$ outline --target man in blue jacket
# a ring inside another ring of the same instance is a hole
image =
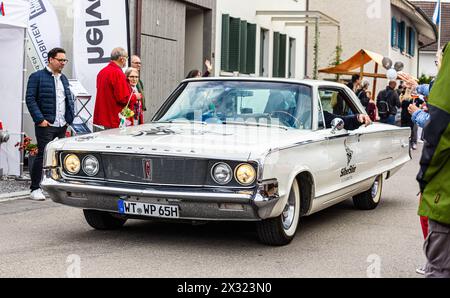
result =
[[[31,174],[31,200],[43,201],[45,198],[40,187],[40,183],[42,178],[43,162],[43,158],[45,146],[56,138],[64,138],[68,125],[72,123],[74,118],[74,109],[68,80],[62,71],[68,60],[66,59],[65,50],[61,48],[54,48],[48,54],[48,65],[47,67],[32,74],[29,79],[27,87],[26,100],[26,104],[35,124],[35,132],[38,148],[38,154],[35,160]]]

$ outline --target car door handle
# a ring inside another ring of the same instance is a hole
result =
[[[346,134],[334,135],[325,137],[326,140],[331,140],[341,138],[347,137],[351,134],[347,133],[344,133]]]

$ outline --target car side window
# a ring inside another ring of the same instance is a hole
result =
[[[356,114],[358,113],[358,111],[352,102],[344,91],[344,90],[337,88],[319,88],[319,97],[321,101],[323,110],[336,115],[341,116],[346,116]]]

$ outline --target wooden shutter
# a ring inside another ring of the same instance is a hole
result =
[[[280,46],[280,33],[278,32],[274,32],[273,45],[273,77],[279,77],[279,64]]]
[[[230,28],[230,16],[227,14],[223,14],[222,17],[222,34],[221,55],[221,69],[224,71],[229,71],[229,50]]]
[[[398,31],[397,22],[395,18],[392,18],[391,38],[391,43],[392,47],[396,47],[399,45],[397,44],[398,38]]]
[[[247,66],[247,21],[241,21],[241,25],[240,30],[241,30],[240,35],[241,39],[240,42],[240,52],[239,71],[242,73],[248,73],[246,68]]]
[[[280,37],[280,46],[279,63],[279,67],[278,76],[283,78],[286,77],[286,61],[287,41],[287,37],[285,34],[281,34]]]
[[[398,45],[401,52],[403,52],[405,49],[405,22],[402,21],[400,24],[399,33],[398,35],[399,37]]]
[[[241,22],[240,18],[230,18],[230,32],[229,63],[229,67],[230,71],[239,71],[240,67],[240,61],[241,39]]]
[[[255,62],[256,56],[256,32],[257,28],[256,24],[248,24],[247,31],[247,50],[246,65],[246,69],[247,73],[252,74],[256,73],[256,60]]]

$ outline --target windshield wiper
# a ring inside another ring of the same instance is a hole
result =
[[[222,124],[226,124],[239,125],[247,126],[264,127],[276,127],[287,131],[290,129],[286,127],[285,126],[268,124],[264,124],[248,122],[238,122],[222,121]]]
[[[206,122],[190,120],[182,120],[178,121],[172,120],[168,120],[164,121],[155,121],[151,123],[162,124],[181,124],[179,123],[186,124],[198,124],[207,125],[207,123]]]

